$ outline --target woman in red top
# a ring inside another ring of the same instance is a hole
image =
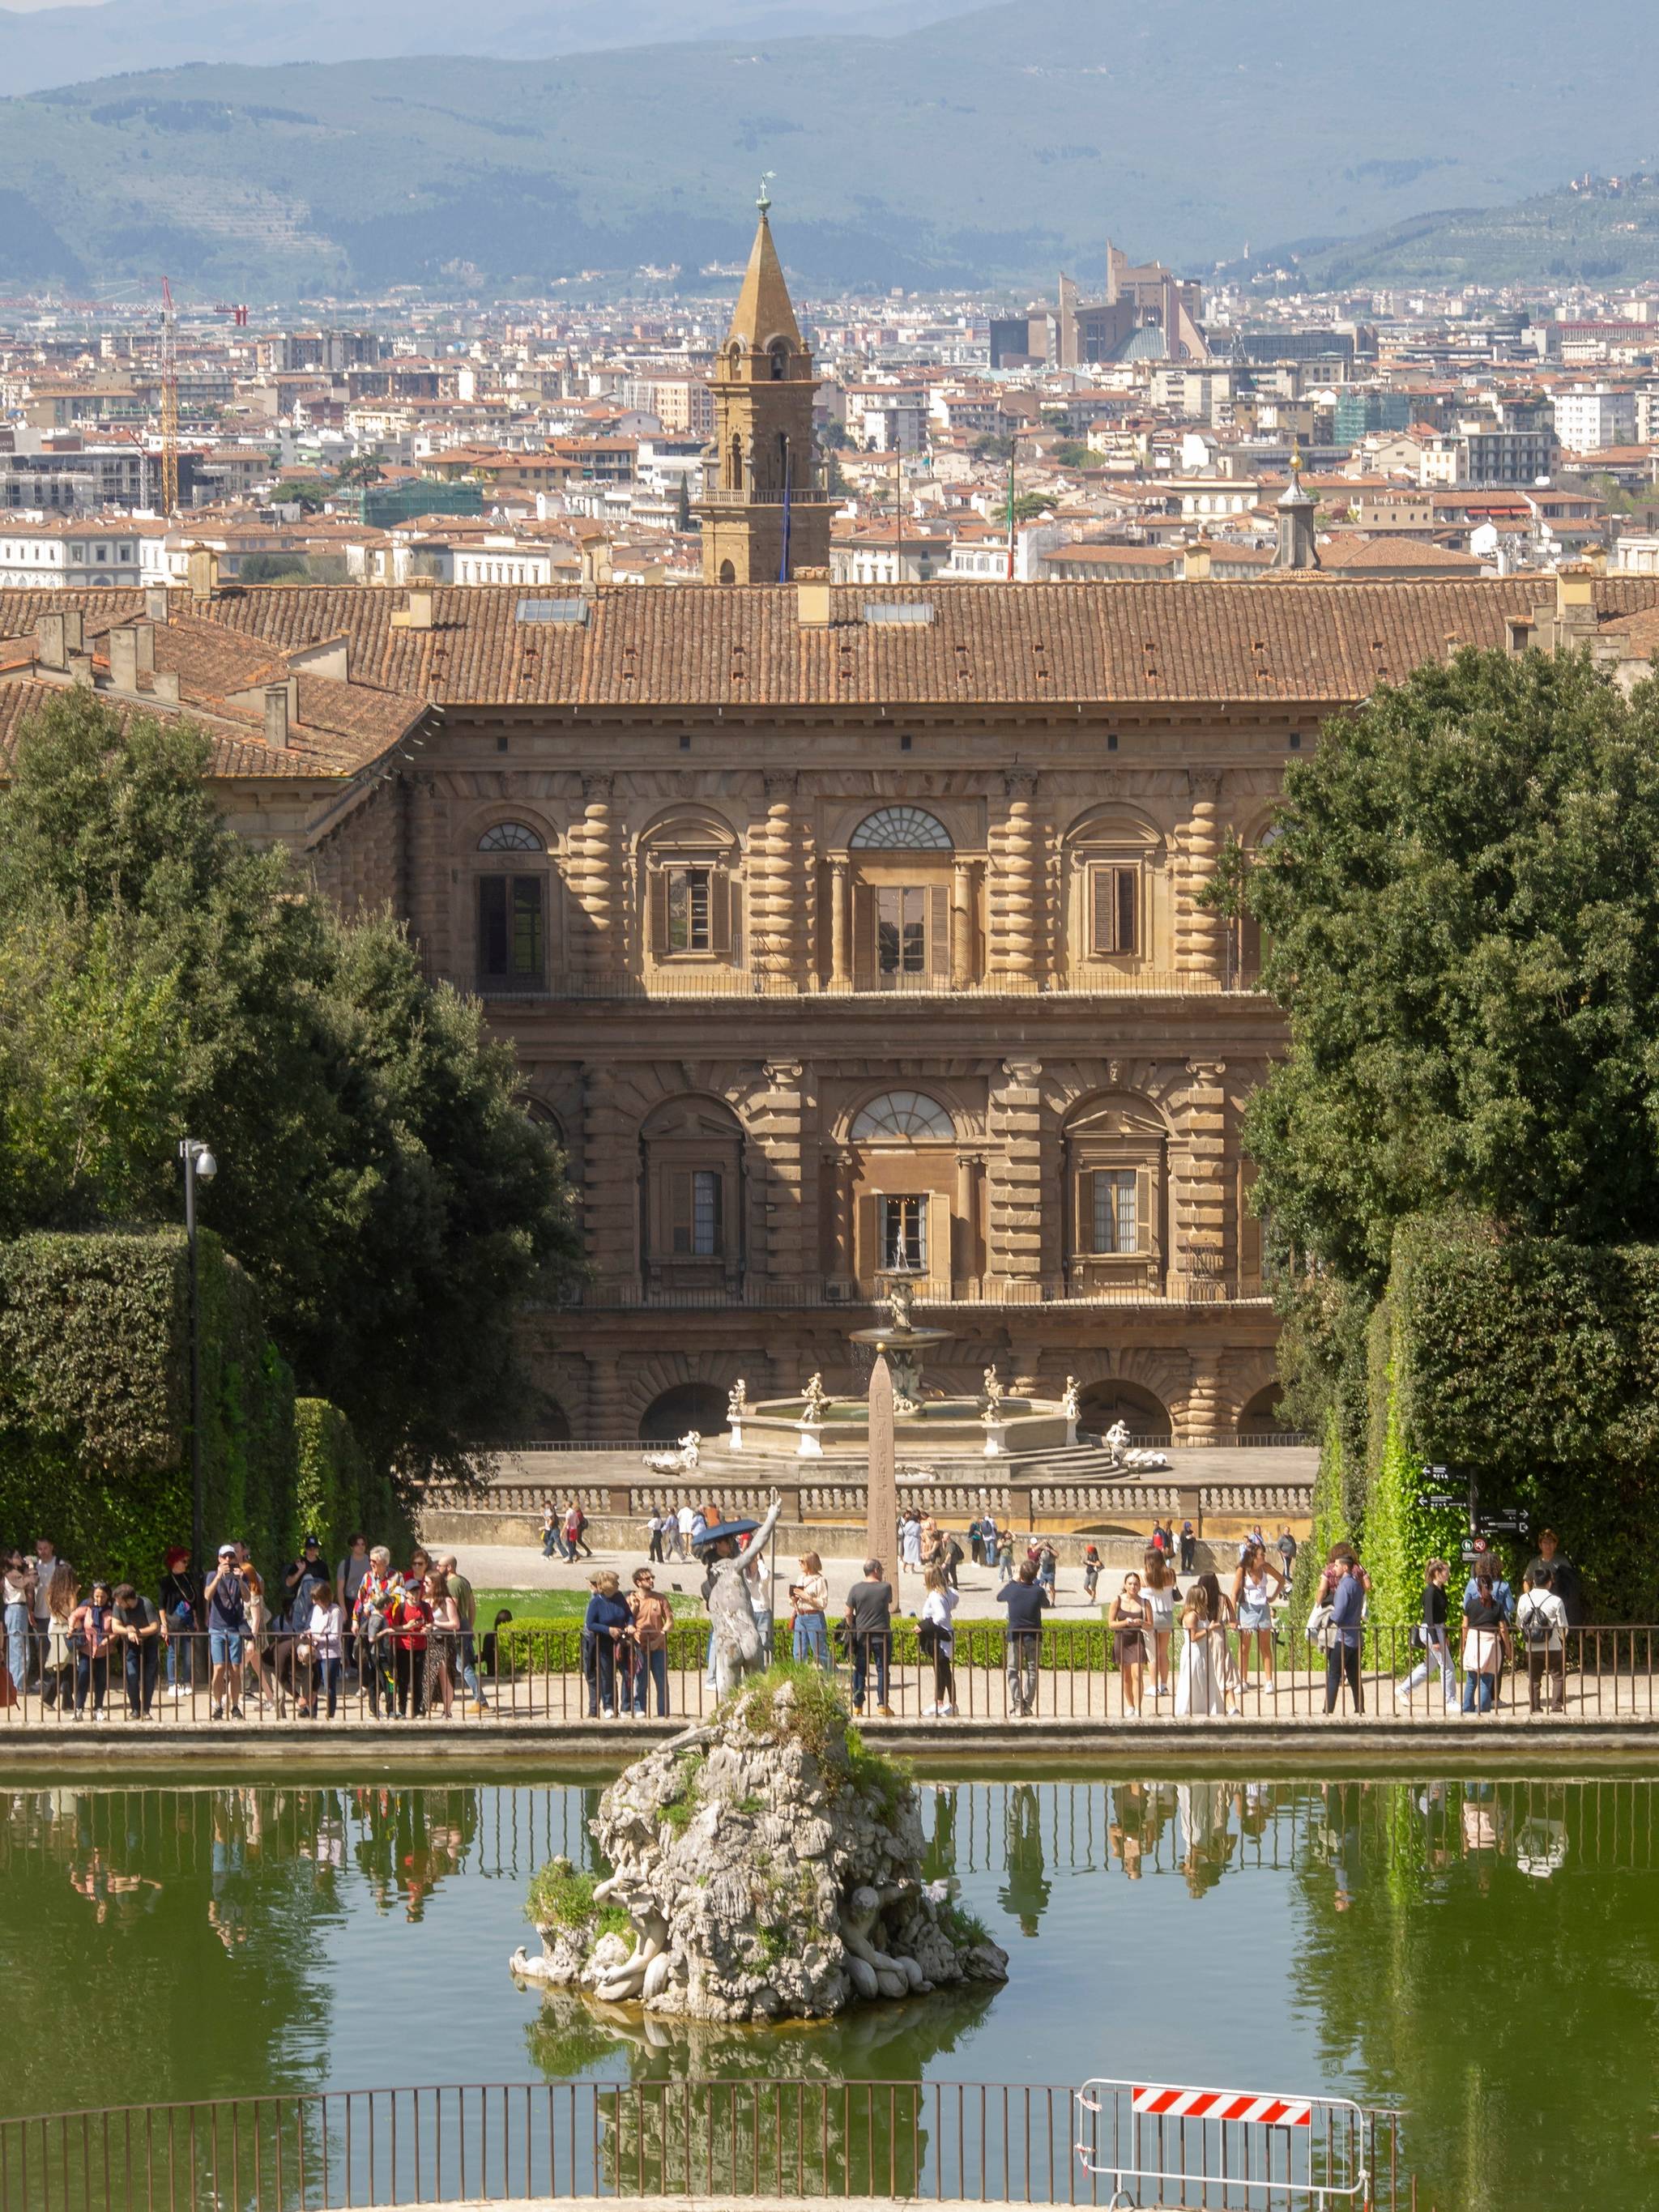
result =
[[[420,1717],[424,1710],[424,1679],[428,1630],[432,1619],[432,1607],[419,1583],[410,1583],[398,1595],[392,1616],[394,1631],[393,1652],[397,1711],[399,1717]]]

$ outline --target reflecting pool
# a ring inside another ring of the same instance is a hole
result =
[[[1335,2094],[1406,2107],[1408,2159],[1442,2206],[1571,2208],[1659,2197],[1659,1875],[1654,1829],[1657,1778],[1547,1779],[1011,1779],[923,1782],[930,1863],[1013,1956],[1008,1986],[866,2010],[824,2027],[751,2031],[652,2025],[520,1991],[507,1974],[530,1874],[555,1851],[588,1864],[598,1785],[457,1771],[435,1788],[422,1776],[350,1784],[97,1784],[0,1791],[0,2106],[6,2113],[295,2089],[593,2076],[657,2081],[684,2075],[1071,2083],[1089,2074]]]

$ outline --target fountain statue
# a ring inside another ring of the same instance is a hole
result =
[[[702,1590],[710,1620],[716,1689],[722,1697],[765,1665],[766,1656],[750,1591],[750,1572],[775,1528],[781,1508],[775,1491],[766,1516],[758,1525],[750,1521],[721,1522],[707,1530],[696,1547],[696,1555],[708,1569]]]
[[[696,1472],[700,1458],[701,1432],[690,1430],[681,1437],[674,1450],[642,1454],[642,1464],[649,1472],[661,1475],[683,1475]]]
[[[748,1409],[745,1381],[739,1376],[729,1391],[726,1412],[729,1445],[732,1450],[740,1450],[744,1448],[743,1425]]]
[[[982,1388],[987,1418],[1000,1418],[1005,1395],[1004,1389],[1000,1382],[996,1366],[993,1364],[983,1370]]]
[[[598,1882],[557,1859],[536,1877],[526,1908],[543,1940],[540,1957],[515,1953],[511,1967],[519,1978],[581,1991],[605,2003],[639,2003],[648,2015],[731,2021],[829,2018],[862,1999],[902,2001],[945,1985],[1006,1980],[1009,1958],[954,1905],[946,1884],[925,1879],[920,1802],[908,1778],[888,1761],[848,1746],[846,1711],[830,1680],[759,1679],[723,1701],[708,1723],[691,1727],[631,1765],[602,1795],[592,1832],[611,1874]],[[629,1936],[605,1930],[619,1906],[628,1917]]]

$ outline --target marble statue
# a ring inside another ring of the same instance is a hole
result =
[[[741,1547],[737,1534],[721,1535],[717,1526],[711,1540],[698,1546],[696,1552],[707,1568],[703,1590],[711,1625],[717,1694],[723,1698],[749,1675],[763,1670],[768,1659],[750,1590],[748,1571],[770,1537],[781,1513],[781,1501],[775,1492],[766,1516],[750,1538],[747,1549]]]
[[[1005,1395],[1004,1389],[1000,1380],[996,1368],[994,1364],[983,1370],[982,1388],[987,1416],[1000,1419]]]
[[[1123,1465],[1128,1435],[1127,1425],[1120,1419],[1106,1433],[1103,1441],[1111,1465],[1115,1468]]]
[[[729,1393],[726,1416],[729,1425],[740,1425],[748,1411],[745,1380],[740,1376],[732,1387]]]
[[[674,1450],[643,1454],[642,1463],[652,1473],[665,1475],[681,1475],[695,1472],[700,1459],[701,1432],[694,1430],[687,1432],[680,1438]]]
[[[898,1331],[907,1333],[913,1329],[914,1291],[909,1283],[902,1280],[893,1283],[887,1296],[886,1302],[893,1326]]]
[[[1061,1400],[1061,1412],[1067,1420],[1074,1423],[1079,1419],[1080,1412],[1080,1392],[1075,1376],[1067,1375]]]
[[[823,1388],[821,1371],[815,1371],[805,1386],[804,1418],[809,1422],[822,1423],[832,1401]]]

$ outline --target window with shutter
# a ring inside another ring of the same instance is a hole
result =
[[[478,878],[478,957],[480,978],[488,981],[537,982],[543,978],[545,965],[542,878],[538,876],[488,876]]]
[[[929,890],[928,950],[928,973],[936,979],[947,979],[950,973],[950,892],[945,885],[935,885]]]
[[[1091,951],[1096,957],[1121,957],[1139,952],[1139,868],[1100,865],[1090,870],[1091,925]]]
[[[1133,1170],[1094,1170],[1084,1178],[1087,1197],[1088,1249],[1097,1255],[1132,1253],[1143,1249],[1139,1238],[1141,1184],[1144,1178]]]
[[[690,1170],[673,1170],[669,1176],[670,1241],[672,1252],[678,1256],[688,1256],[692,1253],[693,1222],[693,1176]]]
[[[869,988],[876,975],[875,894],[870,886],[856,884],[852,890],[853,963],[855,980],[862,988]]]
[[[943,1192],[931,1192],[927,1198],[926,1270],[931,1279],[948,1286],[954,1273],[952,1253],[951,1218],[949,1199]]]

